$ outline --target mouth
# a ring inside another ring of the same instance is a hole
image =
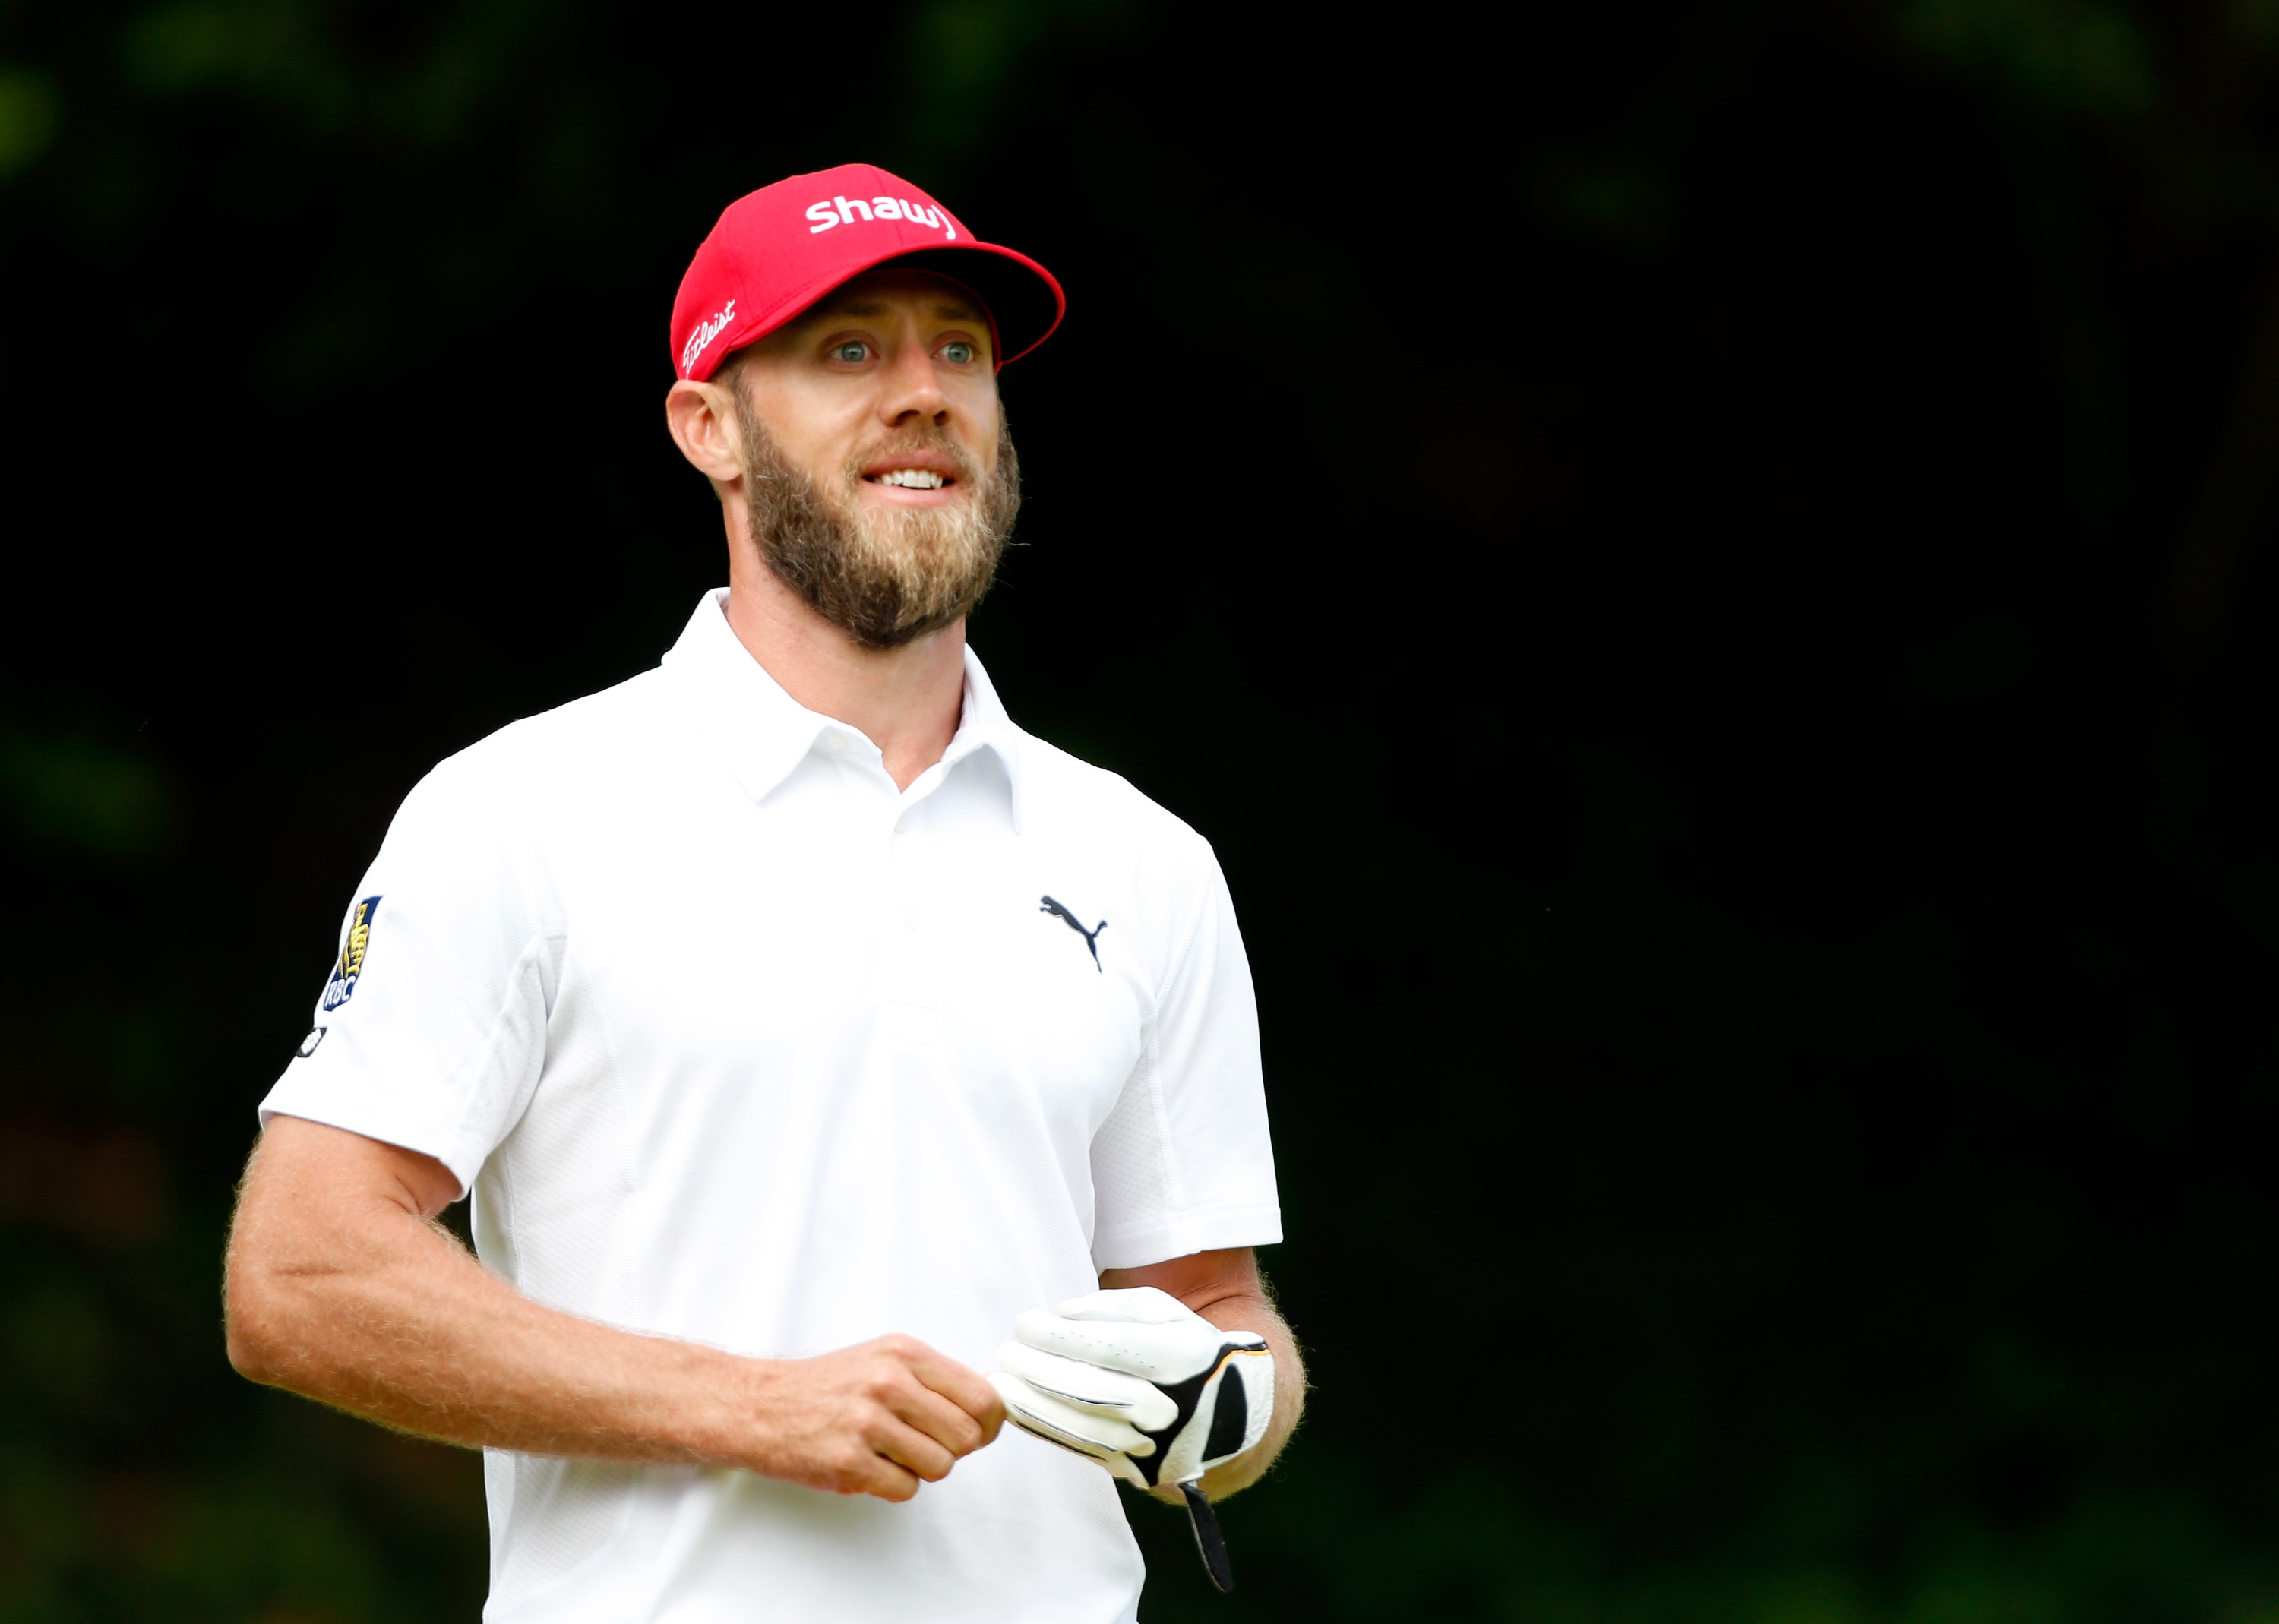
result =
[[[861,472],[861,480],[878,493],[878,498],[895,506],[937,506],[956,499],[961,493],[959,460],[948,448],[923,446],[879,449]]]

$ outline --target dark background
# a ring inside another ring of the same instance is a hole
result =
[[[353,885],[404,790],[441,755],[652,664],[724,565],[715,508],[662,432],[668,307],[682,264],[725,201],[784,173],[862,157],[899,170],[1060,272],[1073,301],[1063,334],[1003,380],[1032,484],[1020,549],[972,632],[1017,718],[1132,779],[1213,839],[1232,880],[1258,974],[1290,1240],[1266,1258],[1318,1380],[1309,1422],[1276,1479],[1226,1509],[1243,1592],[1209,1596],[1175,1513],[1132,1506],[1153,1559],[1149,1619],[1826,1624],[2279,1620],[2279,1398],[2274,1398],[2279,783],[2269,766],[2279,451],[2279,4],[1928,0],[1269,10],[1160,0],[898,0],[874,9],[534,0],[4,0],[0,38],[0,1620],[472,1619],[485,1566],[477,1462],[240,1383],[222,1357],[216,1266],[254,1107],[305,1029]]]

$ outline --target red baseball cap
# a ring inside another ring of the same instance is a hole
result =
[[[850,165],[777,181],[730,204],[700,246],[680,283],[671,315],[671,341],[677,375],[685,379],[708,380],[730,354],[784,326],[835,287],[865,271],[891,263],[934,272],[970,287],[987,307],[999,366],[1034,349],[1058,326],[1066,305],[1062,286],[1041,265],[1012,249],[976,241],[960,220],[920,189],[874,165]]]

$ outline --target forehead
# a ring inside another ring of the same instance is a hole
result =
[[[872,319],[910,313],[928,320],[986,323],[986,308],[975,295],[951,279],[927,272],[899,268],[872,271],[856,277],[825,296],[789,325],[802,327],[844,319]]]

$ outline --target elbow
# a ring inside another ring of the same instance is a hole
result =
[[[246,1337],[239,1325],[233,1323],[227,1327],[226,1340],[227,1357],[234,1371],[249,1381],[265,1385],[274,1384],[269,1374],[271,1368],[265,1350],[256,1341]]]
[[[234,1371],[249,1381],[273,1385],[276,1362],[275,1337],[266,1319],[250,1299],[257,1294],[244,1291],[234,1278],[225,1296],[225,1330],[226,1354]]]
[[[278,1385],[277,1364],[271,1346],[257,1336],[249,1335],[242,1323],[232,1320],[226,1329],[226,1350],[230,1363],[238,1375],[251,1382],[265,1385]]]
[[[293,1341],[288,1307],[283,1297],[257,1264],[234,1254],[229,1260],[224,1291],[224,1323],[226,1353],[233,1368],[245,1379],[265,1385],[284,1385]]]

